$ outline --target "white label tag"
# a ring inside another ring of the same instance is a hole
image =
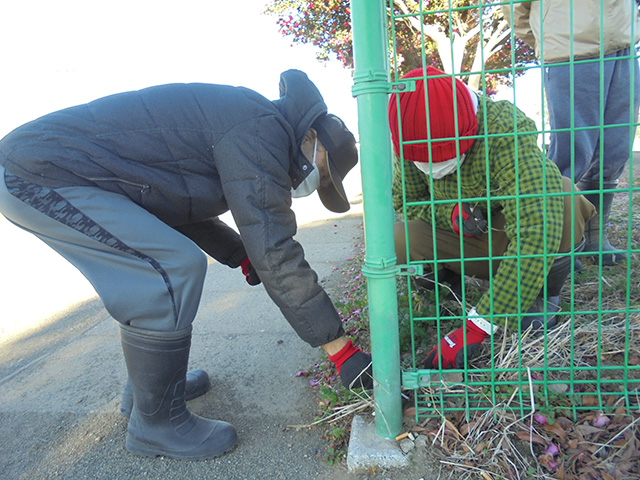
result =
[[[488,321],[482,317],[478,316],[474,306],[469,312],[468,316],[468,320],[470,321],[479,328],[489,335],[493,335],[499,327],[497,325],[493,325]]]

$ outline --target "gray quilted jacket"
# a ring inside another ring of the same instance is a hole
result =
[[[300,150],[301,141],[315,119],[326,112],[326,106],[318,90],[302,71],[288,70],[280,76],[280,99],[271,102],[250,89],[212,84],[173,84],[113,95],[93,102],[52,113],[19,127],[0,141],[0,162],[6,170],[33,183],[52,188],[87,185],[122,194],[194,240],[205,251],[223,263],[235,267],[247,253],[269,294],[302,339],[316,347],[343,335],[340,319],[330,300],[318,283],[317,276],[305,260],[302,248],[293,238],[297,228],[291,205],[290,190],[302,181],[310,166]],[[240,233],[240,237],[216,217],[230,210]]]

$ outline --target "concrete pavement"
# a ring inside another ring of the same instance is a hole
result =
[[[321,456],[327,452],[319,428],[295,430],[286,426],[311,424],[317,412],[316,393],[305,378],[295,376],[297,371],[311,367],[320,357],[320,352],[300,340],[268,297],[263,287],[249,287],[240,272],[210,261],[200,309],[195,322],[190,367],[207,369],[212,379],[213,390],[189,404],[193,412],[233,423],[239,432],[240,443],[233,451],[218,459],[202,462],[182,462],[163,458],[151,459],[132,456],[123,448],[127,422],[119,414],[119,398],[126,377],[117,324],[108,314],[87,283],[60,259],[50,259],[53,253],[2,219],[0,225],[3,242],[3,298],[0,308],[0,477],[4,480],[173,478],[208,479],[333,479],[370,478],[347,473],[345,465],[328,466]],[[322,219],[300,216],[298,239],[303,246],[308,260],[323,282],[331,282],[331,274],[354,254],[354,244],[362,240],[362,205],[357,201],[349,214]],[[53,312],[61,302],[67,306],[51,316],[39,314],[43,308]],[[59,293],[47,304],[47,289]]]

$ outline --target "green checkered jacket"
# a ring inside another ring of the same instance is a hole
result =
[[[430,195],[431,180],[409,161],[404,161],[404,189],[406,202],[426,202],[418,205],[408,205],[405,212],[408,220],[420,219],[441,229],[452,230],[451,214],[455,204],[461,199],[479,207],[488,219],[487,211],[501,211],[506,220],[505,232],[510,242],[492,282],[492,287],[481,298],[476,308],[478,314],[500,326],[517,329],[520,313],[527,311],[539,293],[553,258],[545,259],[541,256],[557,253],[561,240],[563,221],[563,196],[544,197],[545,192],[552,193],[562,192],[561,176],[556,166],[544,156],[538,147],[535,123],[508,101],[495,102],[481,95],[478,111],[478,138],[467,152],[466,158],[459,171],[433,181],[433,188]],[[401,161],[396,157],[394,167],[393,194],[394,210],[403,212],[403,182]]]

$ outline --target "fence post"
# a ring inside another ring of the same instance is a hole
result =
[[[386,26],[385,0],[351,0],[351,13],[355,70],[354,77],[353,95],[357,98],[362,182],[364,207],[365,245],[366,252],[363,273],[367,279],[371,339],[374,379],[374,394],[376,417],[376,433],[383,438],[395,438],[402,429],[401,382],[396,282],[397,269],[393,233],[394,216],[391,193],[392,177],[391,144],[387,116],[387,106],[389,89],[388,46],[388,36]]]

